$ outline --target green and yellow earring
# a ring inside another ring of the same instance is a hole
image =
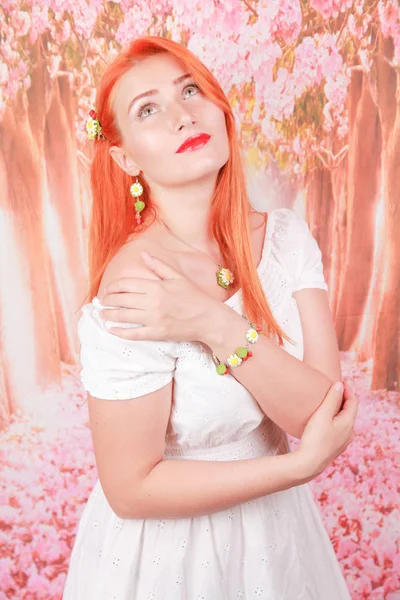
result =
[[[134,204],[135,210],[135,218],[138,225],[142,224],[141,223],[141,213],[145,207],[145,203],[139,199],[143,192],[143,187],[139,181],[137,176],[136,181],[132,184],[130,188],[130,192],[133,197],[137,199]]]

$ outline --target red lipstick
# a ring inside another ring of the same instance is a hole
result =
[[[196,150],[204,146],[209,140],[211,136],[205,133],[202,133],[197,135],[190,137],[178,148],[177,153],[183,153],[183,152]]]

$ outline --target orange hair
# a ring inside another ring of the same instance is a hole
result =
[[[97,114],[106,140],[95,140],[95,149],[91,169],[92,201],[92,212],[89,236],[89,291],[87,299],[91,301],[98,291],[103,274],[108,264],[125,242],[135,232],[139,235],[144,225],[138,226],[135,221],[132,198],[129,191],[133,177],[124,172],[109,155],[109,148],[113,145],[122,145],[122,140],[112,107],[112,92],[117,82],[137,61],[154,54],[166,52],[177,60],[192,75],[203,94],[221,108],[225,114],[230,151],[228,161],[220,170],[211,206],[209,228],[218,244],[225,264],[233,271],[242,293],[244,311],[250,321],[262,324],[268,335],[276,334],[281,346],[284,338],[290,340],[276,322],[266,300],[253,260],[250,236],[249,215],[251,208],[247,193],[245,178],[233,113],[227,98],[215,77],[186,47],[162,37],[148,36],[136,40],[114,60],[101,77],[97,95]],[[145,183],[143,198],[147,214],[157,215],[157,207],[152,203],[149,191]]]

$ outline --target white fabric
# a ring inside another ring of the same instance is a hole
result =
[[[82,307],[83,315],[78,324],[78,332],[81,345],[81,363],[83,367],[81,374],[81,379],[84,386],[93,396],[104,399],[127,399],[141,396],[159,389],[171,381],[175,365],[174,351],[177,345],[172,342],[156,342],[152,341],[140,342],[125,341],[107,331],[99,315],[100,301],[95,297],[92,303]],[[113,323],[121,327],[137,327],[124,323]]]
[[[63,600],[249,600],[259,598],[269,600],[350,600],[339,565],[308,486],[300,486],[239,505],[231,509],[201,517],[177,519],[121,520],[111,511],[98,480],[83,511],[72,554]],[[82,382],[91,394],[110,400],[141,396],[161,387],[174,377],[173,402],[166,442],[165,459],[234,460],[290,452],[286,434],[265,416],[252,396],[231,376],[218,377],[208,349],[200,343],[128,342],[109,333],[96,313],[97,307],[95,302],[85,306],[78,328],[82,346]],[[285,342],[284,349],[301,360],[303,355],[302,332],[296,301],[292,297],[292,291],[308,287],[327,289],[323,274],[320,251],[305,222],[288,209],[278,209],[270,212],[262,257],[258,271],[267,299],[277,321],[295,344]],[[235,310],[241,312],[241,292],[226,301]]]

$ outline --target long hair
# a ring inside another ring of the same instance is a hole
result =
[[[109,262],[132,234],[140,235],[144,225],[136,225],[132,197],[129,190],[133,177],[124,172],[109,155],[109,148],[114,145],[122,145],[122,139],[112,106],[112,92],[117,82],[137,61],[158,53],[167,53],[178,61],[194,79],[203,94],[224,111],[230,150],[228,161],[220,170],[211,204],[209,229],[219,246],[224,263],[232,270],[241,289],[245,314],[250,321],[261,324],[268,335],[275,333],[281,346],[284,338],[290,340],[276,322],[266,300],[253,260],[250,236],[249,216],[251,207],[249,202],[234,117],[230,104],[219,83],[208,69],[185,47],[162,37],[148,36],[135,40],[126,50],[122,51],[104,73],[99,84],[96,103],[97,113],[105,139],[95,140],[94,156],[91,167],[92,211],[89,235],[89,292],[86,300],[91,301],[98,291],[103,274]],[[144,185],[143,199],[149,214],[157,215],[157,208],[152,202],[148,187]]]

